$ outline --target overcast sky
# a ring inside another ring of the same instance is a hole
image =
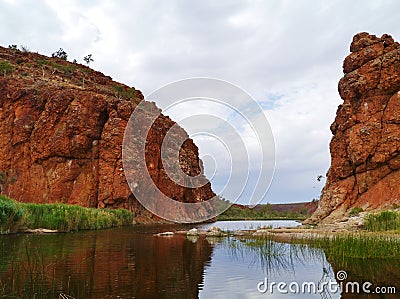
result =
[[[276,149],[276,170],[274,180],[264,201],[273,203],[307,201],[319,196],[323,183],[316,180],[317,175],[326,173],[330,165],[329,144],[331,137],[329,127],[334,119],[336,110],[341,101],[337,91],[337,84],[342,75],[342,62],[349,52],[349,46],[353,36],[356,32],[366,31],[379,36],[385,33],[391,34],[396,40],[400,40],[400,1],[310,1],[151,1],[34,1],[0,0],[0,45],[14,44],[27,46],[30,50],[49,55],[61,47],[67,52],[69,61],[76,59],[81,62],[84,56],[91,53],[95,59],[91,66],[116,80],[141,90],[145,96],[169,82],[192,77],[211,77],[228,81],[247,91],[262,107],[274,134]],[[207,153],[207,143],[199,144],[201,153]],[[218,189],[218,180],[212,183]]]

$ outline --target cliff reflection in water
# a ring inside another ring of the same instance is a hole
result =
[[[155,233],[171,230],[180,230],[179,226],[161,226],[137,225],[137,226],[98,231],[48,235],[18,235],[0,236],[0,297],[34,298],[58,298],[61,292],[76,298],[210,298],[218,299],[233,298],[335,298],[398,298],[400,275],[399,259],[365,259],[347,258],[308,244],[291,244],[281,243],[265,238],[256,239],[224,238],[208,238],[202,237],[190,239],[183,235],[176,234],[170,237],[158,237]],[[319,293],[279,293],[277,289],[263,293],[258,290],[258,284],[266,278],[270,282],[297,283],[312,282],[318,287],[329,280],[339,282],[336,276],[339,270],[346,270],[348,277],[347,281],[362,283],[368,280],[374,286],[396,286],[397,294],[378,295],[346,292],[332,294],[326,291]]]
[[[372,258],[364,259],[327,254],[323,249],[310,244],[296,244],[280,243],[266,238],[254,239],[245,239],[240,240],[234,239],[221,241],[220,246],[226,247],[228,253],[237,264],[243,262],[249,266],[251,270],[247,275],[249,279],[252,272],[262,272],[269,282],[283,282],[287,284],[284,294],[278,291],[276,285],[274,290],[268,289],[265,295],[253,294],[250,298],[264,298],[273,294],[273,298],[341,298],[346,299],[365,298],[383,298],[392,299],[399,298],[400,286],[400,262],[398,258]],[[293,294],[287,285],[295,281],[301,287],[303,283],[314,283],[316,292],[307,293],[301,291]],[[338,285],[330,289],[337,289],[337,292],[331,292],[328,286],[329,281],[333,282]],[[342,280],[339,272],[345,271],[347,278]],[[213,261],[219,250],[217,246],[214,250]],[[245,288],[246,283],[242,281],[241,289]],[[252,292],[250,284],[248,292]],[[222,295],[214,298],[223,298]]]
[[[30,298],[35,293],[39,294],[38,298],[56,298],[60,291],[76,298],[196,298],[202,285],[204,267],[211,260],[212,246],[204,238],[194,241],[187,240],[185,236],[176,235],[172,237],[156,237],[152,234],[157,231],[157,227],[144,226],[135,228],[123,228],[93,232],[84,232],[67,234],[45,235],[26,235],[0,236],[0,297],[5,294],[9,295],[16,294],[20,297]],[[162,229],[168,228],[163,225]]]

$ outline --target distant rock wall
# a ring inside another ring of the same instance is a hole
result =
[[[318,209],[306,223],[333,222],[345,219],[352,208],[359,207],[365,210],[372,210],[392,207],[400,204],[400,79],[400,44],[394,41],[392,37],[386,34],[379,38],[364,32],[355,35],[350,47],[351,54],[346,57],[343,64],[344,76],[339,83],[339,93],[344,102],[338,109],[335,121],[331,126],[333,137],[330,144],[331,160],[331,166],[327,176],[327,181],[322,193]]]
[[[140,92],[114,81],[110,78],[85,66],[33,53],[25,53],[0,47],[0,62],[8,68],[0,74],[0,171],[8,177],[4,185],[6,195],[23,202],[48,203],[60,202],[88,207],[111,208],[126,208],[136,213],[138,221],[161,221],[156,217],[145,212],[132,193],[125,178],[122,160],[122,144],[125,128],[132,112],[143,97]],[[171,198],[181,202],[193,202],[206,200],[214,196],[210,183],[200,188],[191,189],[180,186],[170,180],[164,171],[160,156],[161,143],[166,133],[176,122],[161,114],[149,132],[146,150],[146,160],[152,178],[161,191]],[[198,148],[189,138],[183,145],[180,154],[180,163],[185,166],[182,170],[189,175],[202,174],[201,161],[198,156]],[[144,182],[138,181],[138,186],[145,189]],[[155,103],[147,102],[156,109]]]

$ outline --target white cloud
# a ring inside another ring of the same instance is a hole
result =
[[[333,122],[336,110],[341,101],[339,96],[332,92],[333,85],[316,84],[312,86],[306,86],[292,90],[282,90],[273,108],[265,111],[270,122],[275,138],[276,145],[277,171],[268,199],[273,202],[280,201],[281,197],[290,198],[297,198],[301,200],[309,199],[318,196],[322,185],[316,181],[317,175],[321,174],[325,175],[330,163],[329,144],[331,137],[329,126]]]

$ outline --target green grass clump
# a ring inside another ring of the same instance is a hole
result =
[[[16,231],[24,222],[23,217],[25,212],[21,205],[14,201],[5,197],[0,195],[0,234],[4,234]]]
[[[5,76],[13,71],[13,66],[11,65],[6,61],[0,61],[0,74]]]
[[[377,258],[396,259],[400,259],[400,240],[394,237],[378,235],[370,235],[364,233],[360,234],[340,234],[322,238],[317,238],[310,243],[322,249],[323,249],[327,257],[338,261],[351,258],[364,259]]]
[[[125,98],[136,98],[136,90],[134,87],[128,88],[123,87],[125,86],[118,85],[114,85],[113,88],[114,92],[120,97]]]
[[[38,65],[41,66],[45,65],[49,65],[50,63],[48,59],[37,59],[35,60]]]
[[[350,216],[356,216],[360,214],[362,211],[363,213],[363,209],[359,207],[355,207],[350,211],[349,215],[350,213]]]
[[[42,204],[20,203],[0,195],[0,223],[1,233],[7,233],[16,231],[22,226],[32,229],[41,228],[51,229],[65,232],[92,229],[101,229],[132,224],[134,216],[130,211],[123,209],[107,209],[85,208],[80,206],[64,204]]]
[[[47,66],[51,67],[53,70],[57,70],[65,74],[72,74],[77,68],[78,70],[78,66],[73,64],[68,64],[66,65],[55,62],[48,59],[36,59],[35,61],[37,64],[38,65],[42,67],[46,65]]]
[[[57,69],[65,74],[72,74],[78,67],[76,65],[72,64],[65,65],[52,62],[51,65],[53,68]]]
[[[375,214],[368,214],[364,220],[364,228],[369,231],[383,231],[396,230],[400,230],[400,213],[395,211],[382,211],[382,212]]]

